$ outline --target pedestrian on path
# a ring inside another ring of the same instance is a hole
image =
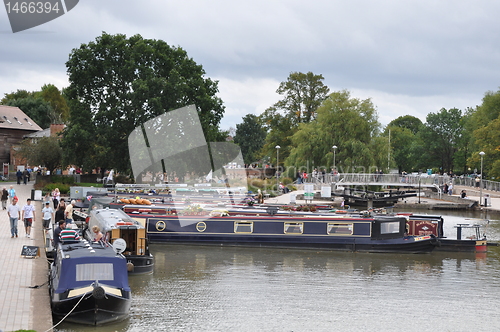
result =
[[[46,206],[42,209],[43,219],[43,228],[45,229],[49,229],[50,223],[54,216],[54,211],[50,206],[50,202],[46,202],[45,205]]]
[[[31,200],[29,197],[27,200],[27,204],[23,206],[22,211],[22,219],[24,220],[24,224],[26,233],[26,237],[30,238],[30,235],[33,221],[35,220],[35,209],[34,205],[31,205]]]
[[[11,184],[9,191],[8,190],[9,194],[10,202],[12,204],[15,197],[16,197],[16,193],[15,190]]]
[[[60,196],[60,192],[59,188],[55,188],[52,193],[52,194],[54,209],[56,209],[58,208],[61,197]]]
[[[66,206],[65,211],[65,216],[66,224],[70,224],[73,223],[73,208],[77,201],[73,200]]]
[[[1,196],[2,210],[6,210],[7,208],[7,202],[9,195],[8,191],[7,191],[6,187],[3,187]]]
[[[19,170],[16,172],[17,183],[18,185],[21,184],[22,176],[23,178],[23,172],[22,174],[21,170],[17,169]]]
[[[7,210],[10,221],[11,231],[11,238],[18,237],[18,231],[17,227],[18,221],[20,217],[20,210],[18,205],[17,204],[18,199],[13,199],[12,204],[9,205]]]

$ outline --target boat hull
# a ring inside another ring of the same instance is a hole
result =
[[[323,220],[307,220],[307,218],[287,219],[268,219],[250,218],[236,219],[232,217],[225,217],[205,220],[183,226],[172,216],[171,218],[148,218],[148,236],[151,242],[162,242],[207,245],[292,248],[347,251],[356,252],[381,252],[425,253],[433,251],[437,243],[436,237],[431,236],[411,237],[397,236],[388,237],[374,236],[371,221],[346,219],[336,220],[329,219]],[[355,230],[352,236],[327,235],[327,228],[329,223],[351,223],[358,225],[361,230],[357,236]],[[283,230],[283,224],[289,222],[302,224],[303,230],[302,234],[286,234]],[[251,234],[236,233],[234,224],[240,220],[247,223],[252,223],[252,230]]]
[[[129,255],[125,256],[127,260],[127,270],[130,275],[141,274],[148,274],[153,273],[154,269],[154,258],[152,254],[147,255]]]
[[[101,299],[97,299],[90,293],[83,295],[84,299],[80,302],[82,296],[75,297],[62,300],[52,300],[52,309],[53,317],[59,321],[65,317],[75,307],[74,311],[65,318],[65,321],[79,324],[92,325],[101,325],[110,323],[120,321],[128,317],[131,304],[130,297],[130,292],[123,297],[118,297],[111,294],[106,294],[105,298]]]

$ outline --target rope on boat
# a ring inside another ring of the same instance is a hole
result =
[[[52,330],[64,321],[76,308],[83,299],[84,298],[86,294],[84,293],[80,299],[74,307],[61,319],[58,323],[47,330],[44,332],[48,332]]]

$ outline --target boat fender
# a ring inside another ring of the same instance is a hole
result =
[[[92,294],[95,299],[103,299],[105,296],[105,290],[100,286],[98,286],[93,289]]]
[[[127,265],[127,270],[128,272],[132,272],[134,269],[134,264],[132,262],[128,262]]]

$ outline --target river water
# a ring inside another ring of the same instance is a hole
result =
[[[155,273],[147,276],[131,276],[129,280],[134,295],[130,318],[120,323],[98,327],[84,327],[66,323],[59,325],[56,331],[131,331],[368,331],[500,331],[500,247],[490,247],[487,255],[465,253],[393,254],[352,253],[309,250],[244,248],[153,244],[151,248],[155,257]],[[500,242],[500,220],[481,220],[485,215],[461,212],[451,213],[445,214],[445,234],[452,238],[455,232],[453,225],[465,222],[483,224],[490,241]]]

